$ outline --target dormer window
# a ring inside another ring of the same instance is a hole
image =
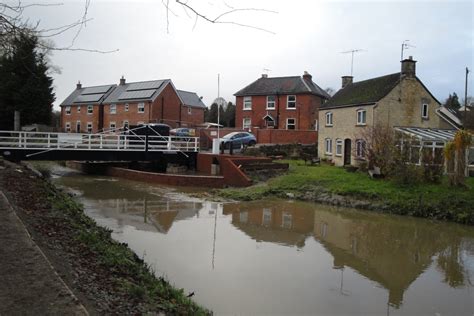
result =
[[[367,111],[365,110],[357,110],[357,125],[366,125],[366,121]]]
[[[326,112],[326,126],[333,126],[333,114],[332,112],[328,112],[327,114]]]
[[[428,119],[429,117],[429,111],[428,104],[424,103],[425,104],[422,104],[421,110],[421,114],[423,119]]]

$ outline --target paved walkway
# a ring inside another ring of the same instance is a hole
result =
[[[0,315],[61,315],[89,315],[86,310],[59,276],[43,253],[31,238],[25,227],[12,208],[2,191],[0,191]]]

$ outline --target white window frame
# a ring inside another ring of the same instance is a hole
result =
[[[317,131],[319,130],[319,120],[317,119],[316,118],[314,126],[314,130]]]
[[[325,112],[326,122],[325,126],[333,126],[333,113],[331,112],[327,112],[326,114]]]
[[[365,159],[364,146],[365,148],[365,141],[360,139],[359,139],[357,140],[356,141],[356,157],[359,159]]]
[[[252,110],[252,97],[250,96],[244,96],[243,99],[243,110]]]
[[[89,115],[93,114],[93,105],[88,105],[87,108],[87,114]]]
[[[285,107],[289,110],[295,110],[296,108],[296,95],[287,95],[287,107]],[[294,97],[294,101],[290,101],[290,97]],[[290,107],[290,103],[295,105]]]
[[[109,110],[110,114],[116,114],[117,112],[117,105],[115,104],[110,104],[110,106]]]
[[[192,109],[189,105],[188,110],[187,112],[189,116],[190,115],[192,114]]]
[[[145,113],[145,103],[143,102],[139,102],[137,105],[137,113]]]
[[[421,117],[424,119],[428,119],[429,117],[429,105],[427,103],[423,103],[421,107]]]
[[[271,96],[267,96],[266,101],[266,109],[269,110],[274,110],[276,105],[276,96],[272,95]],[[269,98],[273,98],[273,101],[269,100]]]
[[[71,124],[70,122],[66,122],[65,126],[65,130],[67,133],[71,132]]]
[[[65,109],[65,114],[67,115],[71,115],[71,107],[70,106],[66,106]]]
[[[92,133],[93,129],[93,123],[91,122],[87,122],[87,131],[88,133]]]
[[[242,120],[243,124],[242,125],[243,129],[250,129],[251,127],[251,118],[243,118],[243,122]],[[248,124],[246,124],[246,121],[248,121]]]
[[[341,139],[336,139],[335,155],[339,157],[342,156],[343,152],[343,140]]]
[[[127,102],[124,106],[124,111],[127,112],[129,111],[129,105]]]
[[[367,110],[365,109],[360,109],[356,111],[357,121],[357,125],[363,126],[366,125],[367,117]]]
[[[290,130],[297,130],[296,129],[296,119],[294,118],[287,118],[286,121],[286,129],[289,130],[291,129],[289,127],[290,125],[294,126],[294,128]],[[289,124],[289,120],[293,120],[293,124]]]
[[[81,105],[78,105],[77,108],[77,113],[81,113]]]
[[[112,130],[112,129],[115,130],[116,128],[116,122],[112,121],[109,123],[109,129]]]
[[[332,139],[330,138],[326,138],[325,141],[325,154],[330,155],[332,155]]]

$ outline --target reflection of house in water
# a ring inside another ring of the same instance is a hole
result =
[[[224,214],[232,214],[232,224],[256,241],[261,241],[272,242],[292,246],[303,247],[306,239],[311,233],[313,229],[314,210],[307,208],[295,207],[290,203],[265,203],[265,206],[259,202],[254,203],[253,202],[242,204],[224,204]]]
[[[196,216],[202,207],[202,203],[192,202],[178,202],[156,199],[150,200],[146,198],[137,200],[117,199],[97,200],[101,208],[101,213],[106,216],[116,218],[120,225],[128,225],[133,226],[140,230],[156,230],[162,233],[167,233],[171,227],[174,221],[184,220]]]
[[[399,221],[396,217],[382,216],[377,214],[345,213],[334,210],[328,211],[316,211],[314,219],[314,236],[331,254],[334,258],[334,268],[341,269],[347,266],[355,270],[360,274],[380,284],[389,291],[388,302],[393,306],[397,307],[402,304],[404,292],[432,262],[432,258],[446,249],[460,243],[460,239],[447,233],[444,237],[438,229],[438,225],[432,223],[406,219]],[[444,270],[446,276],[451,272]],[[459,261],[455,260],[458,267],[460,266]]]

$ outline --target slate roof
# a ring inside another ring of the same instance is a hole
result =
[[[75,89],[59,106],[68,106],[78,104],[82,104],[101,103],[113,90],[113,88],[117,86],[114,84],[109,85],[104,85],[98,86],[84,87],[79,89]]]
[[[184,105],[193,107],[206,108],[206,106],[202,101],[200,97],[194,92],[185,91],[181,90],[177,90],[177,92],[182,101]]]
[[[157,80],[137,82],[133,82],[127,83],[123,85],[119,85],[107,96],[103,102],[105,104],[129,102],[154,101],[155,99],[164,89],[171,81],[170,79],[166,79],[162,80]]]
[[[395,73],[350,84],[348,84],[345,88],[341,89],[327,102],[322,105],[321,108],[326,108],[343,107],[353,105],[372,104],[377,102],[387,95],[400,81],[400,73]]]
[[[329,100],[330,95],[311,80],[306,80],[299,76],[292,76],[290,77],[276,77],[270,78],[266,77],[262,77],[252,83],[234,94],[236,96],[266,95],[285,94],[294,94],[309,93],[320,96]]]

